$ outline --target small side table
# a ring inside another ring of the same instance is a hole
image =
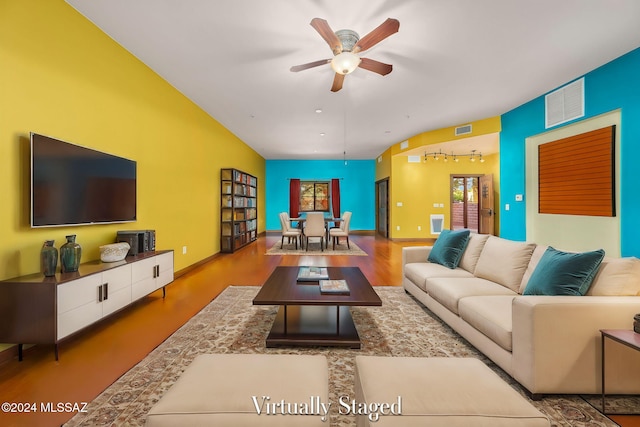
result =
[[[602,339],[601,340],[601,354],[602,364],[601,368],[602,382],[602,413],[606,415],[605,398],[605,337],[638,351],[640,351],[640,334],[636,333],[632,330],[620,329],[600,329]]]

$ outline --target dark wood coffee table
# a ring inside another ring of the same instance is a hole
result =
[[[319,282],[297,282],[299,267],[277,267],[261,288],[253,301],[253,305],[281,305],[266,341],[266,347],[287,346],[333,346],[360,349],[361,343],[348,306],[382,306],[382,301],[358,267],[327,267],[329,278],[346,280],[350,290],[350,295],[320,294]]]

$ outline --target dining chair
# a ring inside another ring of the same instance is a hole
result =
[[[350,220],[353,213],[348,211],[343,214],[341,223],[339,228],[333,228],[329,230],[329,234],[333,239],[333,249],[335,250],[336,241],[339,245],[339,241],[340,237],[346,237],[347,246],[350,250],[349,235]]]
[[[301,230],[291,227],[287,212],[282,212],[279,214],[281,223],[282,233],[281,248],[284,248],[284,238],[287,237],[289,243],[292,236],[295,240],[295,248],[298,249],[298,239],[300,239],[300,243],[302,247],[302,235]]]
[[[304,232],[306,249],[308,252],[309,244],[309,238],[311,237],[315,238],[316,237],[320,239],[320,247],[322,252],[324,248],[325,230],[325,225],[324,216],[322,212],[308,212],[306,218],[304,229]]]

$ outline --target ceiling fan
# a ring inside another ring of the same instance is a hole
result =
[[[342,88],[345,75],[349,74],[359,67],[379,74],[383,76],[389,74],[392,70],[392,65],[367,58],[360,57],[358,54],[370,48],[399,30],[399,20],[389,18],[361,39],[355,31],[346,29],[333,32],[326,20],[319,18],[314,18],[310,24],[328,44],[334,54],[333,58],[316,61],[291,67],[290,71],[297,72],[329,63],[336,73],[334,79],[331,91],[336,92]]]

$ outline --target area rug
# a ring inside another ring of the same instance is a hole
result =
[[[318,354],[327,356],[329,367],[329,400],[335,402],[343,395],[354,396],[354,361],[356,355],[373,355],[427,357],[473,357],[482,360],[523,396],[528,399],[521,387],[502,371],[399,287],[375,287],[383,302],[382,307],[352,307],[352,314],[363,343],[361,350],[321,348],[292,348],[266,349],[264,343],[277,310],[276,306],[252,306],[252,300],[258,291],[258,287],[231,286],[221,293],[218,297],[89,404],[87,412],[78,414],[68,422],[67,426],[93,426],[104,425],[127,426],[143,426],[146,414],[171,386],[198,354],[221,353]],[[613,426],[617,425],[577,395],[548,396],[531,403],[551,419],[553,426]],[[330,415],[330,426],[355,426],[355,416],[339,415],[336,407]],[[613,402],[617,399],[612,397],[607,400]]]
[[[340,241],[343,243],[336,245],[334,250],[330,241],[329,247],[321,251],[320,242],[311,242],[309,245],[309,250],[298,248],[297,250],[294,243],[289,244],[285,241],[284,247],[281,247],[281,241],[277,241],[266,253],[266,255],[296,255],[300,256],[304,255],[317,256],[347,255],[356,256],[368,256],[368,254],[351,241],[349,242],[350,249],[346,246],[346,241]]]

